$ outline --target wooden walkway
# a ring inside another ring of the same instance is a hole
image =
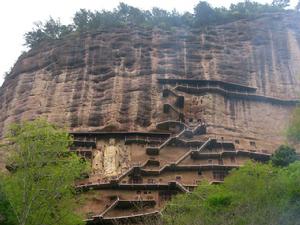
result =
[[[229,91],[224,89],[220,87],[195,87],[179,85],[174,88],[178,91],[179,91],[191,94],[195,94],[212,93],[220,94],[228,98],[232,98],[244,100],[248,100],[264,102],[275,104],[288,105],[294,105],[292,106],[299,104],[299,99],[284,99],[273,97],[256,94],[247,92]]]

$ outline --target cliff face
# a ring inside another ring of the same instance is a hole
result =
[[[66,125],[72,131],[154,131],[158,122],[177,118],[176,112],[164,113],[162,109],[165,102],[170,101],[162,96],[163,89],[168,85],[185,99],[184,107],[180,110],[186,122],[206,121],[208,133],[227,137],[235,140],[239,138],[253,140],[264,149],[271,149],[282,141],[282,133],[288,122],[289,115],[295,104],[286,104],[285,100],[294,100],[298,98],[300,89],[300,16],[291,14],[287,15],[265,15],[255,20],[242,20],[229,24],[208,28],[204,31],[181,29],[174,31],[166,31],[155,29],[143,29],[137,28],[113,30],[76,36],[50,44],[46,44],[21,56],[0,90],[0,137],[11,122],[43,116],[56,123]],[[254,98],[232,97],[224,93],[207,91],[192,94],[185,90],[176,89],[176,85],[162,84],[158,82],[159,78],[170,79],[217,80],[256,88],[255,95],[270,97],[265,100],[258,100]],[[273,102],[271,98],[283,100]]]

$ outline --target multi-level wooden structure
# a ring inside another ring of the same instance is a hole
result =
[[[264,149],[257,149],[255,141],[243,139],[231,139],[209,132],[209,124],[201,116],[201,111],[192,118],[186,118],[185,107],[185,98],[190,99],[191,96],[200,96],[207,93],[222,95],[227,98],[234,99],[242,99],[246,101],[261,101],[269,104],[288,105],[294,105],[299,101],[292,99],[282,99],[255,94],[256,88],[226,82],[209,80],[193,80],[159,79],[164,104],[161,107],[165,115],[165,121],[156,124],[156,130],[152,132],[76,132],[72,133],[75,139],[73,150],[89,160],[92,166],[92,174],[85,180],[78,181],[77,189],[83,191],[85,202],[80,210],[86,213],[88,223],[110,223],[115,220],[133,220],[142,217],[158,215],[170,198],[179,193],[190,192],[201,182],[206,180],[213,184],[221,183],[231,169],[239,167],[250,159],[262,162],[268,161],[271,152]]]

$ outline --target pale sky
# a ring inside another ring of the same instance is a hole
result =
[[[75,12],[82,8],[91,9],[89,10],[113,9],[121,2],[143,9],[150,9],[154,6],[169,10],[175,9],[180,12],[193,11],[193,8],[200,0],[122,0],[124,1],[116,0],[0,0],[0,27],[1,31],[0,40],[0,85],[2,85],[4,73],[10,69],[18,58],[22,51],[27,49],[23,46],[24,42],[23,34],[31,30],[34,22],[47,20],[51,15],[54,18],[60,18],[62,23],[70,23]],[[227,7],[232,3],[240,2],[242,0],[208,0],[209,3],[214,6],[223,6]],[[273,0],[256,0],[257,2],[264,3],[269,3]],[[297,1],[298,0],[291,0],[291,6],[295,6]]]

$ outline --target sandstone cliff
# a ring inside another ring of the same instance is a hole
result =
[[[191,94],[178,90],[185,99],[185,105],[181,112],[190,123],[201,120],[207,124],[208,133],[229,137],[235,140],[239,138],[254,140],[263,149],[271,149],[283,141],[282,134],[288,122],[289,114],[296,104],[284,104],[285,100],[294,100],[298,98],[300,89],[300,16],[292,14],[272,14],[252,20],[242,20],[232,23],[208,28],[203,31],[187,29],[169,30],[133,28],[105,30],[91,34],[74,35],[65,40],[45,44],[22,55],[0,89],[0,137],[10,123],[42,116],[53,122],[66,125],[72,131],[154,131],[157,123],[169,119],[175,119],[176,115],[166,114],[162,109],[166,100],[162,95],[164,85],[158,82],[159,78],[177,79],[218,80],[256,88],[256,95],[284,100],[282,102],[260,101],[253,99],[231,98],[223,94],[212,93]]]

